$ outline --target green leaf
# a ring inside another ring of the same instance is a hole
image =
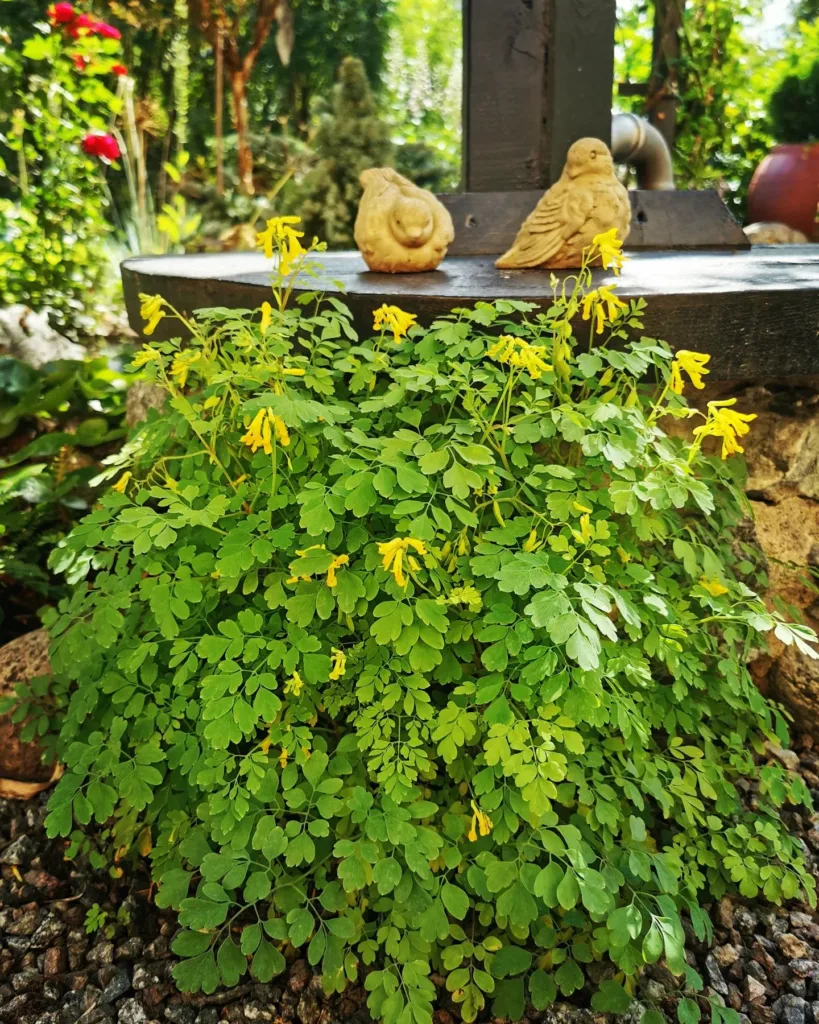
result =
[[[552,1004],[557,999],[557,986],[553,977],[539,968],[531,974],[529,981],[530,993],[532,1003],[536,1009],[542,1011]]]
[[[690,998],[683,998],[679,1003],[677,1009],[677,1014],[680,1024],[697,1024],[701,1016],[701,1012],[698,1003],[694,1000]]]
[[[451,915],[459,920],[463,920],[468,912],[470,903],[468,895],[459,887],[446,882],[441,889],[441,897],[445,907]]]
[[[620,983],[612,980],[602,982],[592,997],[592,1008],[599,1012],[622,1014],[626,1012],[631,1004],[631,998]]]
[[[503,978],[522,973],[530,968],[532,960],[532,954],[522,947],[511,945],[504,945],[494,956],[489,969],[495,978]]]
[[[267,983],[275,976],[283,972],[286,967],[286,962],[282,954],[272,945],[263,939],[253,957],[251,965],[251,973],[254,979],[261,983]]]

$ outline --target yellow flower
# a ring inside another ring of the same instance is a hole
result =
[[[396,306],[383,304],[379,309],[374,310],[374,330],[378,331],[387,328],[393,330],[394,342],[397,346],[411,327],[415,325],[417,316],[406,312]]]
[[[270,325],[272,318],[272,305],[266,301],[262,304],[261,311],[262,313],[260,327],[263,334],[265,333]]]
[[[493,824],[490,818],[476,805],[475,801],[471,801],[471,805],[473,812],[470,829],[468,833],[468,839],[473,842],[478,840],[478,833],[482,836],[486,836],[490,834]]]
[[[331,648],[331,652],[333,656],[333,662],[331,671],[329,677],[330,680],[338,680],[345,674],[347,658],[343,651],[337,648]]]
[[[265,739],[261,741],[260,745],[260,749],[263,754],[268,754],[272,743],[272,737],[268,734]]]
[[[728,588],[723,585],[716,577],[710,578],[702,576],[699,581],[700,585],[713,597],[719,597],[729,592]]]
[[[272,259],[275,249],[279,247],[278,243],[287,243],[290,237],[297,239],[303,237],[303,232],[296,232],[291,225],[301,224],[301,218],[297,216],[284,216],[282,217],[275,217],[267,220],[266,229],[262,232],[257,233],[257,244],[261,246],[267,259]]]
[[[286,276],[290,274],[294,262],[307,253],[298,240],[304,234],[290,231],[285,242],[282,245],[280,251],[280,263],[279,268],[282,275]]]
[[[261,447],[267,455],[271,454],[273,449],[272,442],[273,435],[284,448],[290,444],[290,436],[283,420],[269,409],[262,409],[256,415],[245,433],[240,440],[255,453]]]
[[[298,697],[303,689],[304,683],[298,672],[294,671],[290,679],[285,682],[284,687],[284,694],[292,694],[296,697]]]
[[[338,582],[336,572],[337,569],[349,563],[349,558],[346,554],[335,556],[327,571],[326,583],[328,587],[332,588],[336,587]]]
[[[146,294],[140,294],[140,315],[147,323],[143,329],[143,333],[148,336],[152,334],[160,321],[166,314],[162,308],[165,303],[164,297],[158,295],[150,296]]]
[[[738,438],[747,434],[751,428],[747,425],[756,418],[756,414],[744,414],[736,412],[731,408],[736,402],[736,398],[719,401],[708,402],[709,413],[707,423],[694,429],[694,434],[702,437],[709,436],[721,437],[722,443],[721,459],[726,459],[729,455],[743,452],[744,448],[739,443]]]
[[[116,483],[112,485],[112,489],[120,493],[125,493],[127,485],[133,474],[129,471],[125,471],[120,477]]]
[[[306,371],[302,368],[298,368],[284,367],[282,370],[282,374],[285,376],[300,377],[305,375]]]
[[[404,587],[407,582],[403,572],[403,558],[409,547],[411,547],[422,556],[426,554],[426,547],[422,541],[412,538],[395,538],[391,541],[378,543],[378,552],[383,556],[382,564],[385,569],[392,572],[398,585]]]
[[[546,347],[533,345],[522,339],[506,335],[501,335],[495,344],[491,346],[487,353],[488,357],[517,368],[525,369],[533,380],[539,379],[542,373],[552,370],[552,366],[546,363],[544,357]]]
[[[140,351],[136,353],[132,360],[132,364],[135,368],[139,368],[152,361],[161,359],[161,353],[157,350],[149,346],[145,346]]]
[[[711,358],[710,354],[704,354],[686,350],[679,350],[676,354],[671,368],[670,389],[676,394],[682,394],[684,387],[684,382],[681,371],[685,371],[695,388],[702,390],[705,386],[701,378],[710,371],[704,367]]]
[[[580,516],[580,530],[571,529],[572,534],[578,543],[588,544],[594,538],[595,532],[590,521],[590,515],[587,513]]]
[[[192,364],[200,359],[201,353],[198,352],[186,351],[177,354],[173,359],[170,372],[171,376],[176,380],[180,388],[185,388],[190,370]]]
[[[593,311],[596,322],[596,334],[602,333],[606,323],[612,324],[617,318],[619,309],[627,308],[627,304],[620,299],[608,286],[602,286],[587,293],[582,300],[583,320],[589,320]]]
[[[288,752],[285,748],[281,748],[280,754],[278,760],[282,769],[286,768],[289,758]]]
[[[622,253],[622,241],[617,237],[617,228],[612,228],[605,232],[594,236],[592,243],[592,252],[598,254],[604,269],[608,269],[612,265],[617,276],[627,258]]]

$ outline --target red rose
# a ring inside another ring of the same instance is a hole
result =
[[[125,76],[129,73],[127,67],[121,64],[116,64],[112,66],[111,71],[114,75],[119,76]]]
[[[61,2],[54,4],[48,8],[48,17],[53,25],[63,25],[71,23],[74,19],[75,15],[74,9],[72,4],[67,2]]]
[[[121,155],[119,146],[115,138],[110,134],[98,132],[94,132],[87,135],[83,140],[82,147],[86,154],[111,161],[115,160]]]
[[[69,35],[76,40],[81,34],[86,35],[91,34],[92,28],[96,23],[86,14],[79,14],[69,24],[67,30]]]
[[[99,36],[103,38],[107,38],[117,40],[121,40],[121,32],[112,25],[102,22],[93,22],[91,26],[91,33]]]

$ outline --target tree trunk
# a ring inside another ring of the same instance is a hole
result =
[[[652,70],[646,104],[649,120],[661,133],[672,150],[675,142],[679,85],[680,41],[685,0],[655,0]]]
[[[253,170],[253,155],[249,137],[249,122],[247,100],[247,77],[244,71],[230,68],[229,73],[232,98],[233,102],[234,124],[237,136],[237,158],[239,187],[241,192],[246,195],[254,195]]]

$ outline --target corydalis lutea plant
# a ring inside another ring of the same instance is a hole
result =
[[[619,246],[607,232],[574,276],[558,282],[549,309],[507,300],[456,310],[423,329],[398,307],[382,307],[375,336],[359,340],[343,302],[304,293],[291,305],[292,277],[274,274],[275,303],[258,312],[217,309],[198,312],[187,342],[152,342],[136,360],[169,394],[167,409],[144,425],[109,468],[118,484],[53,555],[76,588],[50,620],[54,671],[71,697],[59,738],[67,770],[51,800],[48,833],[85,844],[81,827],[95,820],[108,849],[150,851],[159,905],[179,909],[177,983],[192,990],[272,978],[301,946],[330,993],[363,978],[372,1014],[390,1024],[430,1021],[438,971],[467,1022],[491,1000],[494,1015],[514,1018],[584,987],[586,964],[609,957],[618,971],[592,997],[595,1009],[625,1010],[641,967],[662,958],[693,992],[702,984],[684,960],[683,914],[702,938],[711,927],[700,905],[731,889],[777,901],[814,888],[777,809],[810,800],[801,778],[764,759],[764,741],[786,742],[783,718],[756,690],[744,664],[767,630],[809,651],[810,630],[782,623],[739,578],[733,531],[746,510],[735,461],[704,454],[709,434],[736,441],[748,427],[713,406],[690,442],[665,435],[663,417],[691,414],[680,392],[688,379],[699,385],[708,359],[639,335],[642,300],[625,305],[611,288],[591,289],[590,262],[600,256],[619,267]],[[146,316],[177,315],[163,300],[144,297]],[[678,1013],[685,1024],[700,1016],[696,1000],[684,998]],[[270,238],[287,259],[290,243],[281,223]],[[752,806],[735,788],[747,779],[756,790]]]

